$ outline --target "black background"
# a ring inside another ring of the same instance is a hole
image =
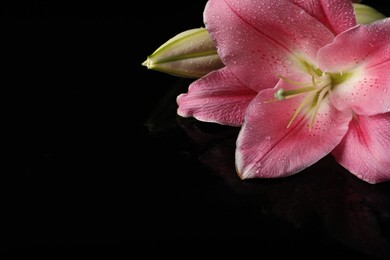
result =
[[[359,180],[346,171],[329,156],[297,175],[279,180],[239,180],[234,171],[234,139],[239,129],[198,122],[176,116],[175,95],[185,92],[190,81],[147,69],[141,64],[154,50],[171,37],[185,30],[204,26],[202,14],[206,1],[144,1],[140,3],[128,1],[71,1],[31,1],[27,3],[15,1],[5,7],[6,19],[3,36],[5,59],[3,90],[3,122],[5,150],[3,177],[3,223],[6,246],[4,253],[38,255],[94,256],[122,254],[129,258],[140,253],[143,259],[153,255],[190,257],[198,254],[202,257],[250,253],[259,258],[265,255],[325,257],[341,256],[360,257],[390,257],[390,183],[371,185]],[[389,16],[389,8],[384,6],[383,1],[365,1]]]

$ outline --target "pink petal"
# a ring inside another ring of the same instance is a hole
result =
[[[352,108],[357,113],[363,115],[372,115],[390,111],[390,26],[390,19],[385,19],[366,25],[361,25],[353,28],[337,36],[333,43],[323,48],[319,52],[319,65],[323,70],[333,73],[351,73],[351,77],[335,87],[332,94],[332,101],[338,109]]]
[[[289,176],[302,170],[315,163],[333,150],[343,137],[346,132],[351,115],[338,111],[331,106],[324,100],[317,115],[317,120],[310,130],[310,122],[307,117],[298,116],[289,128],[286,128],[300,102],[302,98],[297,97],[280,101],[266,103],[273,98],[275,90],[269,89],[260,92],[250,105],[246,113],[245,122],[240,131],[236,144],[236,165],[237,171],[242,179],[251,178],[271,178]]]
[[[332,153],[340,164],[361,179],[370,183],[378,183],[390,180],[390,158],[389,154],[390,144],[390,113],[386,113],[370,117],[360,116],[350,122],[349,130],[340,144],[336,147]]]
[[[206,5],[204,16],[206,27],[215,41],[221,58],[225,65],[247,86],[257,91],[267,88],[272,88],[278,81],[278,75],[286,75],[297,67],[290,64],[303,57],[307,60],[315,60],[318,49],[332,41],[334,37],[333,33],[317,19],[304,11],[303,9],[287,0],[280,1],[270,0],[209,0]]]
[[[356,19],[353,6],[352,1],[348,0],[290,0],[293,2],[304,9],[304,10],[318,19],[322,23],[325,25],[336,35],[356,25]]]
[[[251,100],[258,94],[244,85],[233,76],[225,67],[221,69],[210,73],[204,77],[195,81],[189,86],[188,93],[184,94],[180,94],[177,98],[178,108],[177,112],[179,116],[188,117],[193,117],[201,121],[209,122],[213,122],[226,125],[241,126],[244,120],[244,114],[247,107]]]

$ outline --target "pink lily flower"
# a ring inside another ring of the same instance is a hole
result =
[[[388,151],[390,146],[390,22],[388,18],[365,25],[357,25],[351,0],[323,0],[319,1],[283,0],[209,0],[205,8],[204,19],[207,28],[215,42],[224,67],[208,74],[192,83],[187,93],[178,96],[178,114],[186,117],[192,116],[200,120],[242,127],[236,143],[236,168],[240,178],[269,178],[286,177],[301,171],[331,153],[340,164],[361,179],[372,184],[390,180],[390,157]]]

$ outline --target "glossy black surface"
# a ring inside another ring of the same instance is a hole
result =
[[[91,256],[124,254],[128,258],[138,254],[145,258],[153,256],[178,256],[184,259],[196,255],[204,258],[254,254],[255,258],[289,256],[321,258],[340,256],[370,258],[390,258],[390,183],[371,185],[360,181],[341,167],[329,156],[302,172],[289,178],[273,180],[240,180],[234,171],[234,144],[238,129],[181,118],[176,115],[176,94],[185,92],[190,81],[147,69],[140,64],[167,39],[182,31],[202,26],[203,1],[170,1],[132,4],[121,1],[34,1],[8,4],[6,8],[6,83],[4,128],[10,131],[2,137],[10,143],[5,160],[4,181],[3,211],[7,253],[83,255]],[[390,16],[389,9],[382,1],[365,1],[384,13]]]

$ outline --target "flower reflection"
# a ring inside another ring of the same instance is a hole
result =
[[[200,122],[178,118],[178,123],[191,138],[200,146],[204,147],[199,155],[199,160],[218,174],[233,191],[256,199],[263,212],[288,223],[298,229],[313,225],[313,221],[339,242],[352,249],[373,256],[390,256],[390,183],[384,183],[376,185],[371,185],[351,175],[335,161],[333,157],[327,156],[311,167],[303,171],[301,175],[296,175],[281,179],[257,179],[241,180],[236,174],[229,161],[234,162],[235,141],[238,129],[216,125],[212,128]]]
[[[232,164],[234,160],[235,142],[240,128],[210,124],[187,118],[178,117],[175,112],[175,107],[158,105],[147,123],[151,135],[158,135],[168,142],[181,142],[176,135],[172,135],[173,129],[175,133],[181,132],[190,139],[193,146],[187,148],[186,153],[206,167],[221,180],[223,186],[227,187],[232,192],[233,196],[238,196],[258,208],[259,219],[264,219],[264,216],[280,221],[298,232],[317,232],[331,238],[337,243],[355,252],[376,257],[390,257],[390,183],[388,182],[372,185],[365,182],[352,175],[337,163],[331,155],[325,157],[316,164],[304,170],[301,174],[279,179],[252,179],[242,180],[238,177]],[[171,99],[176,96],[170,93],[164,98]],[[161,104],[171,104],[168,99]]]

